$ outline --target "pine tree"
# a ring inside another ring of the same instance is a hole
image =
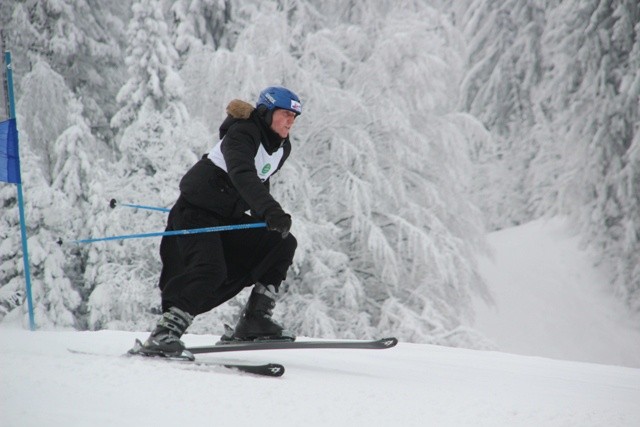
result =
[[[353,73],[345,83],[359,98],[359,103],[348,110],[337,112],[347,120],[332,127],[333,173],[338,179],[325,181],[324,185],[333,198],[330,215],[345,232],[340,240],[356,274],[364,285],[361,292],[368,297],[357,311],[373,314],[371,321],[378,333],[395,333],[410,341],[438,340],[442,332],[456,330],[467,313],[469,295],[481,282],[475,273],[470,249],[480,228],[474,209],[459,196],[464,194],[465,178],[462,172],[466,157],[466,143],[463,132],[451,132],[455,120],[456,72],[460,78],[460,57],[454,52],[460,47],[455,32],[441,16],[429,8],[404,13],[392,8],[382,16],[371,16],[369,11],[355,14],[366,23],[363,36],[357,40],[371,44],[370,51],[350,40],[352,49],[367,59],[353,62]],[[345,312],[345,324],[353,316]]]
[[[498,227],[544,215],[569,214],[586,242],[601,254],[601,259],[613,266],[616,292],[638,310],[639,275],[638,262],[639,231],[637,217],[640,194],[637,190],[638,175],[636,142],[638,138],[638,34],[640,14],[637,2],[630,1],[496,2],[478,0],[471,3],[461,21],[470,42],[470,71],[465,81],[466,107],[481,118],[496,137],[499,157],[485,156],[480,170],[508,165],[497,177],[503,182],[518,184],[505,188],[506,199],[485,198],[489,203],[499,207],[516,204],[517,209],[502,216],[488,208],[490,225]],[[480,179],[481,184],[501,181]]]
[[[182,95],[182,82],[176,71],[177,53],[170,39],[169,27],[165,20],[163,2],[155,0],[142,0],[132,5],[133,16],[127,31],[131,42],[127,49],[126,63],[129,78],[118,94],[120,109],[113,117],[111,125],[118,130],[119,162],[112,167],[109,181],[102,185],[105,192],[120,201],[144,199],[145,205],[168,206],[176,199],[179,176],[171,165],[178,164],[185,168],[197,159],[190,147],[199,136],[185,127],[187,116],[186,110],[180,99]],[[160,269],[158,253],[159,240],[139,239],[109,245],[93,252],[84,276],[95,285],[88,302],[90,328],[115,327],[148,327],[159,306],[157,282]],[[92,228],[106,235],[130,234],[137,231],[162,230],[166,218],[154,212],[147,213],[121,209],[102,216]],[[134,225],[145,226],[143,230],[131,229]]]
[[[175,24],[174,36],[175,40],[174,44],[178,52],[185,53],[191,49],[196,49],[206,46],[216,49],[222,47],[229,47],[228,40],[233,33],[229,28],[232,6],[230,0],[179,0],[174,2],[171,8]]]
[[[541,2],[519,1],[494,2],[485,0],[475,0],[466,8],[458,7],[456,17],[468,40],[468,71],[463,81],[462,94],[462,104],[464,109],[480,119],[492,134],[492,138],[483,143],[475,156],[476,173],[475,186],[473,190],[474,200],[485,214],[490,229],[498,229],[530,220],[537,211],[530,201],[531,195],[530,175],[531,163],[538,152],[540,142],[531,136],[540,119],[535,97],[535,90],[542,78],[542,63],[541,40],[546,20],[544,6]]]
[[[640,206],[640,192],[637,187],[640,172],[637,161],[637,151],[640,90],[638,66],[640,19],[640,8],[635,1],[593,1],[586,2],[568,1],[558,5],[549,19],[550,30],[545,41],[548,48],[548,63],[557,65],[549,70],[549,78],[545,80],[544,102],[558,136],[559,151],[564,165],[557,189],[561,212],[569,213],[576,221],[589,244],[599,250],[605,259],[611,262],[615,270],[614,282],[618,293],[636,310],[640,309],[640,278],[639,274],[640,224],[637,217]]]
[[[33,70],[24,77],[19,91],[21,95],[17,107],[21,146],[22,173],[25,197],[34,303],[38,327],[59,326],[81,326],[78,317],[82,301],[80,285],[76,280],[81,264],[81,254],[67,247],[61,247],[56,242],[59,237],[71,235],[83,226],[83,210],[82,187],[92,169],[78,141],[87,142],[87,149],[91,150],[91,135],[87,125],[81,115],[82,107],[62,78],[44,62],[35,63]],[[8,255],[3,257],[5,266],[9,266],[7,273],[7,289],[2,291],[15,295],[18,291],[17,282],[23,282],[24,273],[18,260],[23,256],[15,236],[9,239]],[[52,102],[61,103],[67,108],[60,108],[56,114],[47,114]],[[17,230],[15,221],[10,220],[10,229]],[[21,311],[26,317],[26,309],[23,305]],[[61,137],[55,137],[57,132],[61,133]],[[15,207],[12,200],[9,207]]]
[[[12,50],[15,58],[20,60],[26,71],[36,62],[45,59],[49,66],[65,79],[66,84],[83,104],[83,114],[91,124],[91,132],[105,144],[111,137],[108,121],[116,106],[112,95],[121,83],[120,63],[121,53],[120,44],[123,40],[121,17],[117,8],[127,3],[118,1],[117,5],[91,0],[33,1],[8,2],[0,19],[7,42],[7,46]],[[16,84],[20,83],[22,75],[16,74]],[[101,158],[106,155],[99,152]]]

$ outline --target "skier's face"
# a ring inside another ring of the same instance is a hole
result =
[[[291,129],[294,123],[296,116],[294,112],[287,110],[281,109],[277,109],[273,112],[272,119],[271,129],[279,135],[280,137],[285,138],[288,136]]]

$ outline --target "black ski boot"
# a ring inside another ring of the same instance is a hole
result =
[[[175,307],[171,307],[161,318],[158,322],[156,327],[149,337],[139,350],[140,353],[149,356],[180,357],[185,349],[185,346],[180,338],[184,333],[193,320],[193,316]]]
[[[284,341],[294,341],[296,336],[286,330],[272,319],[273,310],[275,306],[276,292],[275,286],[257,283],[254,287],[247,303],[234,330],[229,328],[221,338],[221,343],[235,342],[240,341],[267,341],[271,340]]]

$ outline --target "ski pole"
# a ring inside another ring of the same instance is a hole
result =
[[[152,206],[141,205],[122,203],[118,203],[115,199],[111,199],[109,205],[111,209],[113,209],[117,206],[119,206],[139,209],[152,210],[164,212],[170,212],[169,208],[158,207]]]
[[[123,235],[106,237],[82,239],[70,241],[70,243],[75,243],[79,244],[84,243],[90,243],[102,241],[123,240],[127,239],[142,238],[161,236],[169,236],[195,234],[202,233],[228,231],[235,230],[257,228],[266,227],[266,222],[259,222],[257,223],[252,223],[200,228],[177,230],[136,234]],[[63,242],[60,238],[57,243],[62,246]]]

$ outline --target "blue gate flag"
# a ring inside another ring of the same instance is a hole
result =
[[[15,117],[0,123],[0,181],[17,184],[21,183],[19,159],[18,137],[16,121]]]

